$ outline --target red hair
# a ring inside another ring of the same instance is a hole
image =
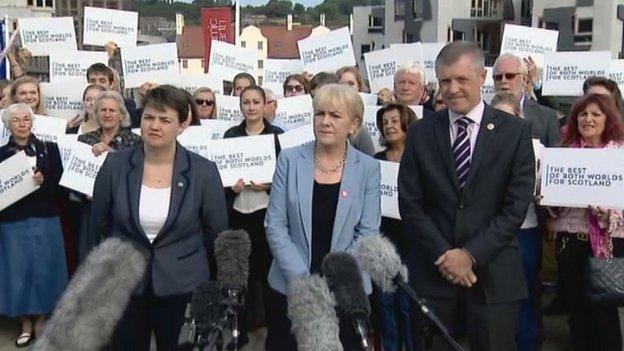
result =
[[[582,137],[579,131],[578,124],[578,115],[582,112],[591,104],[596,104],[599,108],[606,116],[605,127],[601,137],[603,144],[606,144],[611,141],[624,141],[624,126],[622,125],[620,113],[613,98],[609,96],[597,94],[590,94],[579,99],[572,108],[568,116],[567,124],[563,131],[562,141],[561,145],[568,146],[575,143],[580,143]]]

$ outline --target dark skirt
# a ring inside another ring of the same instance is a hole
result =
[[[38,315],[50,313],[66,287],[68,279],[66,261],[63,240],[59,217],[48,218],[29,218],[24,220],[9,222],[0,222],[0,314],[12,317],[28,315]]]

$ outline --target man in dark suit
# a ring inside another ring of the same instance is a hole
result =
[[[522,301],[520,312],[521,323],[518,332],[517,340],[520,349],[536,349],[540,341],[539,335],[542,331],[542,318],[541,285],[539,278],[539,272],[541,268],[542,246],[541,232],[545,232],[546,221],[548,217],[546,211],[537,211],[537,206],[533,202],[529,207],[525,220],[517,234],[521,249],[524,273],[527,280],[529,295],[529,299]],[[559,123],[556,111],[541,105],[524,92],[528,77],[527,65],[523,59],[515,55],[506,53],[498,57],[493,65],[493,78],[496,92],[505,91],[511,93],[518,99],[522,116],[532,125],[532,137],[539,140],[542,145],[549,147],[555,147],[559,143],[560,137]]]
[[[452,333],[456,331],[456,321],[465,317],[470,347],[474,350],[514,350],[519,301],[526,297],[527,293],[515,234],[523,220],[532,197],[535,177],[534,159],[531,141],[531,125],[524,120],[485,105],[480,96],[480,89],[485,80],[483,52],[473,43],[457,41],[449,44],[441,51],[436,60],[436,72],[442,97],[448,107],[416,123],[409,131],[398,179],[400,212],[405,224],[406,234],[413,238],[408,259],[410,263],[410,281]],[[444,350],[449,348],[439,335],[433,335],[433,350]],[[458,315],[458,307],[464,301],[466,317]]]

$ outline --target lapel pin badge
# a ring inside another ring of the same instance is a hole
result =
[[[345,198],[349,195],[348,194],[347,190],[342,190],[341,192],[341,196],[344,198]]]
[[[184,186],[183,182],[178,182],[178,187],[180,187],[180,188]]]
[[[490,124],[487,124],[486,128],[490,131],[494,130],[495,126],[493,123],[488,123]]]

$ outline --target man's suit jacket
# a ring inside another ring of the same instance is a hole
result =
[[[300,146],[284,150],[279,155],[272,185],[270,199],[265,221],[267,239],[274,258],[269,272],[268,281],[271,287],[283,294],[287,293],[289,283],[310,273],[312,238],[312,202],[314,179],[314,141]],[[357,150],[349,144],[340,187],[340,191],[333,228],[331,244],[331,252],[353,252],[359,236],[379,234],[380,220],[380,165],[377,161]],[[371,293],[371,284],[369,276],[362,272],[366,292]]]
[[[530,122],[532,126],[532,137],[539,139],[542,144],[548,147],[552,147],[557,146],[560,140],[560,127],[558,117],[556,111],[541,105],[535,101],[526,96],[524,99],[523,112],[524,118]]]
[[[457,287],[442,277],[434,263],[448,249],[465,248],[476,260],[475,273],[478,278],[477,284],[471,288],[481,293],[487,303],[517,300],[526,297],[526,289],[517,240],[515,236],[523,220],[532,197],[535,174],[534,159],[531,142],[531,126],[527,121],[485,105],[483,116],[475,148],[471,150],[472,158],[468,179],[464,189],[460,190],[451,150],[448,110],[442,110],[415,123],[409,130],[398,178],[400,212],[405,225],[406,235],[413,238],[409,260],[410,280],[418,292],[428,297],[454,297]]]
[[[95,182],[92,209],[92,235],[102,239],[113,236],[128,240],[145,255],[149,263],[146,275],[135,291],[136,295],[145,292],[150,279],[154,295],[161,296],[188,293],[194,290],[198,284],[209,278],[208,254],[211,254],[214,239],[217,234],[227,229],[228,225],[225,197],[221,179],[215,164],[177,145],[172,177],[171,196],[168,215],[164,225],[152,244],[148,239],[140,224],[139,207],[143,173],[144,155],[143,147],[140,145],[126,150],[110,153],[101,168]]]

